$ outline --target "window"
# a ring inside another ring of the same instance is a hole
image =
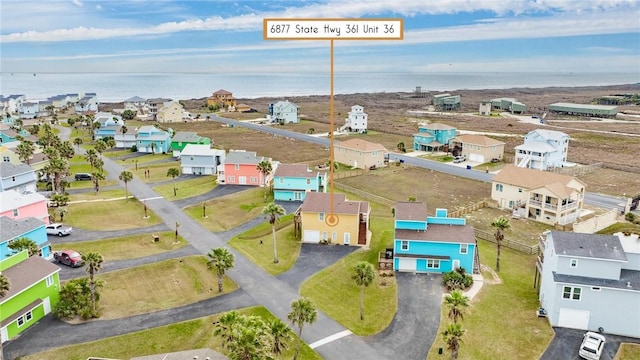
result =
[[[576,259],[571,259],[570,262],[570,267],[575,268],[578,266],[578,260]]]
[[[238,164],[234,164],[234,168],[235,170],[239,170],[240,165]]]
[[[337,239],[337,232],[333,232],[332,235],[332,240],[334,243]]]
[[[53,275],[49,275],[51,276],[46,277],[46,286],[49,287],[53,285]]]
[[[32,312],[30,311],[25,314],[25,319],[26,321],[30,321],[32,318]]]
[[[284,177],[279,177],[279,181],[281,185],[282,184],[284,183]]]
[[[495,191],[502,192],[503,190],[503,185],[501,184],[496,184],[495,189],[497,190]]]
[[[228,176],[227,179],[228,182],[235,182],[235,176]]]
[[[307,178],[306,180],[306,184],[309,185],[310,185],[311,179]]]
[[[405,251],[409,250],[409,242],[407,241],[401,241],[401,250]]]
[[[14,176],[12,176],[12,181],[15,182],[16,181],[16,177]]]
[[[24,317],[22,316],[17,319],[17,323],[18,327],[20,327],[24,325],[25,321],[24,322]]]
[[[15,217],[19,216],[19,209],[13,209],[13,216]]]
[[[522,187],[521,189],[520,187],[518,190],[519,193],[522,193],[523,191]]]
[[[322,240],[328,240],[327,233],[326,231],[323,231],[322,236]]]
[[[563,288],[563,298],[566,299],[574,300],[579,301],[581,296],[581,288],[577,287],[565,286]]]
[[[439,269],[440,267],[440,260],[434,259],[427,259],[427,268],[430,269]]]
[[[601,288],[599,287],[592,287],[591,290],[594,291],[601,291]]]
[[[253,183],[258,183],[258,179],[257,177],[251,176],[250,178],[250,182]]]
[[[318,220],[320,221],[324,221],[324,214],[325,216],[324,212],[319,212],[318,215]]]
[[[468,252],[468,244],[460,244],[460,254],[467,254]]]
[[[511,200],[509,202],[509,208],[512,208],[510,209],[514,208],[514,202],[515,201]]]
[[[377,151],[373,151],[375,152],[372,152],[372,156],[374,157],[378,156],[378,152]]]
[[[10,162],[10,158],[7,156],[3,156],[3,162]]]

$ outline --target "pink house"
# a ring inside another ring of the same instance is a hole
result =
[[[42,220],[47,224],[49,224],[49,216],[47,208],[47,199],[42,195],[38,193],[28,193],[22,194],[14,190],[9,190],[0,192],[0,217],[5,216],[11,219],[22,219],[32,217]]]
[[[218,173],[218,184],[240,185],[257,186],[264,186],[266,181],[267,185],[271,180],[275,171],[275,167],[272,162],[273,171],[265,178],[261,172],[257,169],[257,165],[263,161],[273,162],[271,158],[257,156],[255,152],[249,152],[241,150],[230,151],[226,156],[224,164],[222,166],[222,170]]]

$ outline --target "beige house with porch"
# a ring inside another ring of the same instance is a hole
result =
[[[493,178],[491,196],[497,203],[500,208],[513,209],[513,215],[553,225],[557,224],[566,225],[575,222],[580,216],[584,202],[585,184],[572,176],[526,168],[521,168],[511,165],[507,165]]]
[[[346,141],[339,142],[334,145],[334,159],[336,162],[350,166],[354,168],[367,169],[371,168],[372,166],[379,167],[384,166],[385,155],[388,151],[383,145],[366,141],[358,138],[354,138]]]
[[[451,141],[453,155],[465,155],[469,161],[481,163],[489,162],[493,159],[503,160],[504,148],[505,143],[483,135],[464,134],[454,137]]]

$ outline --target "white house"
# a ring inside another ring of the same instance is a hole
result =
[[[181,162],[181,170],[183,174],[208,175],[213,175],[217,173],[217,167],[225,162],[225,150],[213,149],[209,145],[193,144],[187,144],[181,152],[180,160]]]
[[[540,240],[540,254],[537,261],[536,286],[539,280],[539,299],[541,307],[546,310],[548,320],[552,326],[580,329],[640,338],[640,241],[637,234],[622,234],[606,235],[551,231],[546,233]]]
[[[18,107],[18,112],[20,119],[33,119],[38,116],[39,110],[39,106],[37,102],[26,102],[26,101],[21,103]]]
[[[368,119],[368,114],[365,113],[363,107],[359,105],[352,106],[347,118],[345,120],[345,124],[339,129],[342,131],[346,129],[353,132],[365,133],[367,131]]]
[[[567,161],[567,156],[569,139],[569,135],[558,131],[538,129],[530,132],[524,137],[524,143],[515,147],[515,153],[514,166],[544,170],[556,167],[562,167]]]
[[[7,96],[0,96],[0,106],[3,114],[7,113],[14,114],[18,112],[18,109],[21,104],[26,101],[26,95],[9,95]]]
[[[479,105],[479,115],[485,115],[483,116],[491,115],[492,103],[489,101],[482,101]]]
[[[139,115],[146,113],[146,109],[147,105],[146,99],[142,98],[138,96],[135,96],[124,100],[124,110],[130,110]]]
[[[85,112],[92,111],[98,111],[98,103],[97,96],[93,93],[87,93],[75,103],[75,110],[76,114],[81,114]]]
[[[272,122],[293,123],[300,123],[300,118],[298,114],[298,106],[286,100],[277,102],[269,105],[269,112],[266,119]]]
[[[23,163],[19,164],[12,164],[11,162],[0,162],[0,191],[15,190],[20,194],[29,193],[37,192],[37,181],[35,171],[28,165]]]

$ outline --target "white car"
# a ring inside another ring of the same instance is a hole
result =
[[[63,225],[64,224],[58,223],[53,223],[46,226],[46,233],[49,235],[56,235],[60,237],[64,236],[65,235],[70,235],[73,231],[71,227]]]
[[[579,355],[581,358],[591,360],[599,360],[603,351],[604,346],[606,342],[605,337],[597,333],[593,332],[588,332],[584,334],[582,343],[580,346]]]

